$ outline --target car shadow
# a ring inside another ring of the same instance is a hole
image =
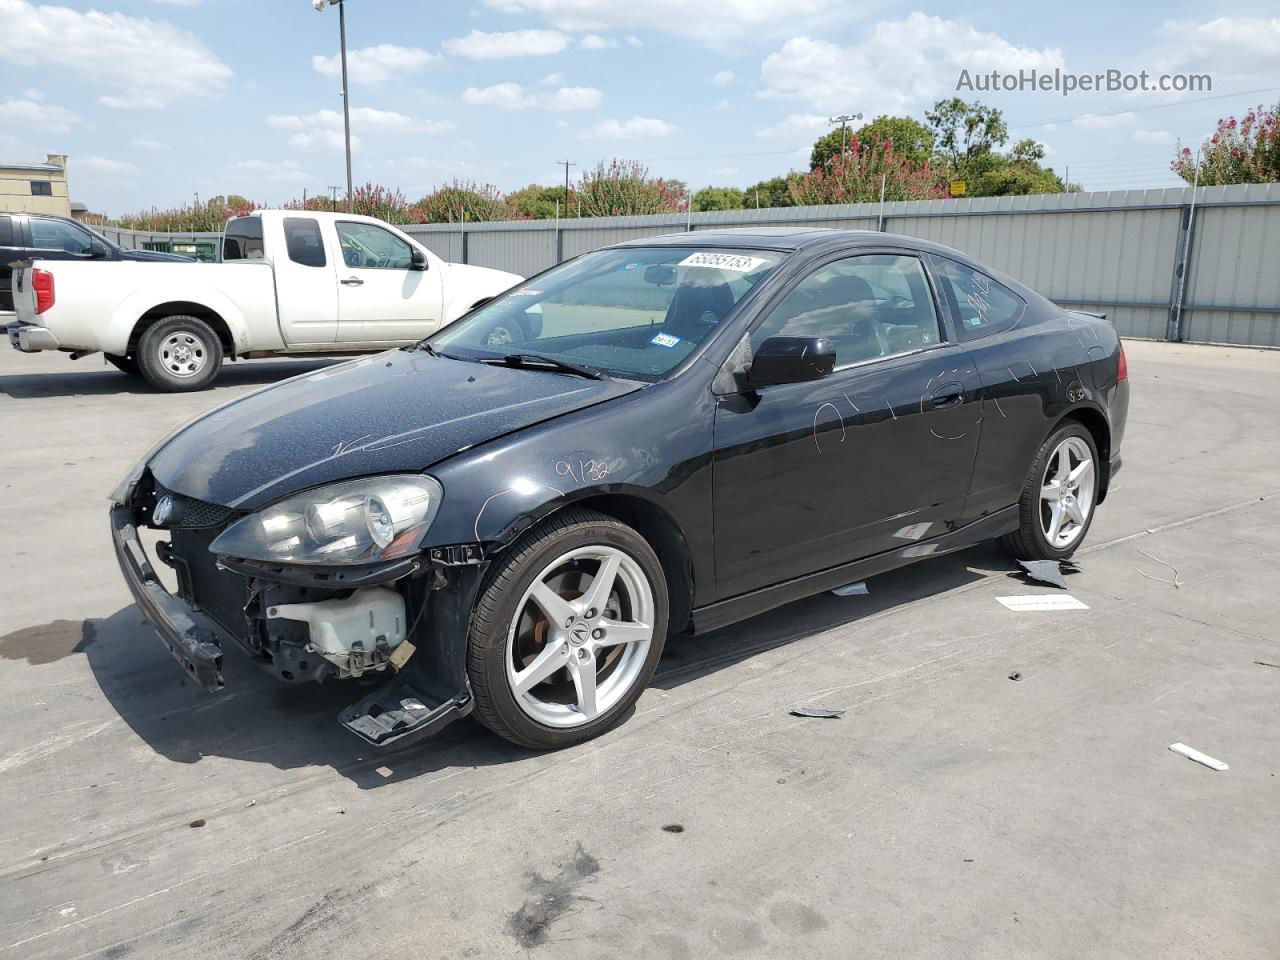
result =
[[[532,754],[491,734],[470,717],[457,722],[432,739],[385,752],[364,744],[337,724],[337,713],[368,691],[348,682],[284,685],[253,664],[238,648],[227,649],[223,664],[227,688],[215,695],[195,686],[180,670],[132,604],[105,619],[84,621],[82,637],[67,652],[83,653],[101,690],[127,725],[155,751],[173,762],[195,764],[208,755],[269,764],[284,770],[325,764],[366,790],[444,769],[505,763],[528,758]],[[869,594],[846,597],[825,594],[796,602],[738,624],[698,637],[673,636],[652,685],[668,690],[814,633],[859,620],[900,605],[936,596],[996,572],[1015,572],[1006,555],[992,544],[929,560],[869,580]]]
[[[131,376],[107,366],[95,366],[54,373],[46,372],[0,376],[0,393],[16,399],[30,399],[47,397],[128,394],[142,395],[163,393],[139,377]],[[321,358],[235,362],[224,366],[213,383],[214,388],[265,384],[321,369],[351,358],[327,355]],[[94,363],[93,359],[87,358],[81,363]]]

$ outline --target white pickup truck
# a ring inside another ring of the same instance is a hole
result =
[[[219,264],[33,260],[13,277],[16,320],[8,329],[11,345],[22,352],[61,350],[77,357],[101,351],[118,369],[140,375],[163,390],[186,391],[208,387],[224,359],[378,350],[414,342],[520,281],[519,275],[481,267],[447,263],[398,229],[372,218],[339,213],[263,210],[227,221]]]

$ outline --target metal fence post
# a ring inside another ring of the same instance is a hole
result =
[[[466,212],[463,208],[460,224],[461,236],[460,240],[461,252],[461,263],[465,264],[468,263],[468,237],[466,229]]]
[[[1185,301],[1189,280],[1188,276],[1195,249],[1194,244],[1195,225],[1200,212],[1194,202],[1181,210],[1181,224],[1175,251],[1168,319],[1165,339],[1172,342],[1183,342],[1186,331],[1186,320]]]

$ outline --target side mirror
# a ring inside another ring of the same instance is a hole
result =
[[[110,255],[110,249],[104,244],[96,240],[92,242],[89,255],[93,259],[107,259]]]
[[[747,386],[751,388],[818,380],[829,376],[834,369],[836,357],[836,347],[828,338],[776,336],[765,341],[755,353],[746,377]]]
[[[425,252],[416,247],[411,247],[411,269],[419,271],[424,271],[428,269],[428,260]]]

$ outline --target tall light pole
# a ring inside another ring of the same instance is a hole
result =
[[[329,5],[337,6],[339,12],[340,34],[340,47],[342,74],[342,95],[344,111],[345,145],[347,191],[347,213],[352,212],[353,192],[351,134],[350,122],[349,93],[344,0],[313,0],[313,8],[320,13]]]
[[[570,167],[577,165],[569,160],[564,161],[557,161],[557,165],[565,166],[565,199],[566,217],[568,214],[568,207],[570,183]]]
[[[842,134],[841,141],[841,156],[847,149],[847,124],[852,121],[862,119],[862,113],[841,115],[829,118],[828,122],[833,125],[839,122]]]

